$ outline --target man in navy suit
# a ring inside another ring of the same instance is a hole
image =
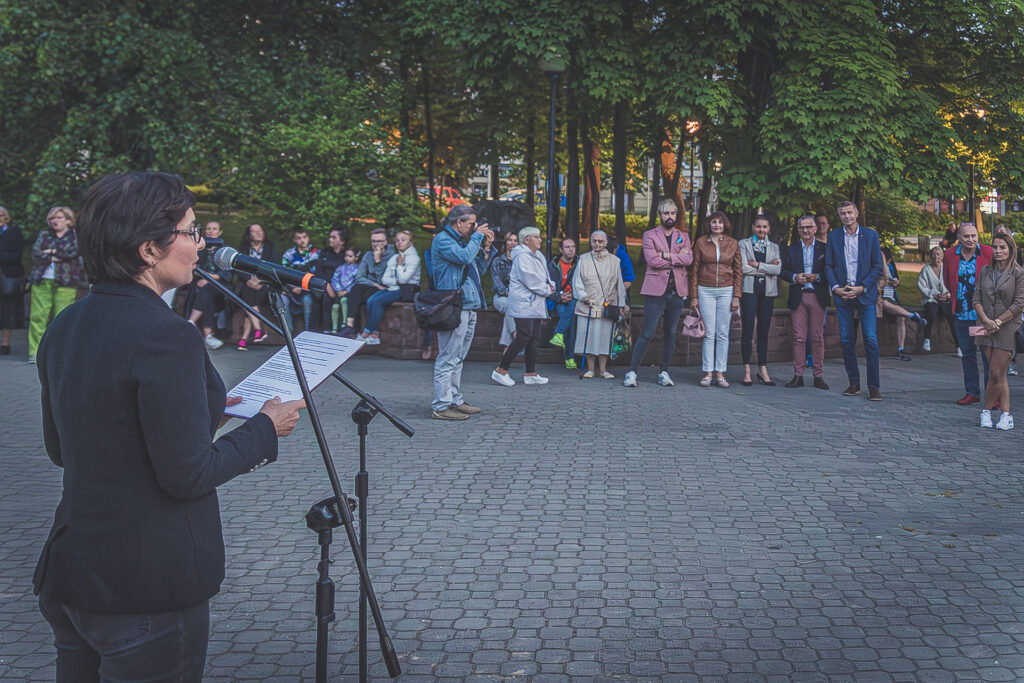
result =
[[[879,377],[879,350],[876,330],[877,326],[876,307],[878,296],[877,283],[882,273],[883,266],[878,235],[875,231],[859,224],[857,207],[851,202],[839,203],[836,209],[843,226],[831,231],[826,248],[826,274],[830,289],[835,298],[844,362],[850,383],[843,395],[852,396],[860,394],[860,377],[855,348],[856,334],[855,312],[859,316],[866,355],[869,400],[881,401]]]
[[[791,388],[802,387],[807,343],[810,343],[812,362],[814,387],[826,390],[830,389],[823,379],[824,335],[824,319],[830,296],[825,274],[826,258],[826,244],[814,238],[817,230],[814,216],[804,215],[797,220],[797,229],[800,240],[784,249],[782,255],[781,279],[790,283],[788,301],[793,331],[792,348],[794,376],[785,386]]]

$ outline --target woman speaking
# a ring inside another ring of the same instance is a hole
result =
[[[222,421],[226,398],[224,384],[209,360],[200,332],[166,307],[159,295],[190,282],[203,238],[194,220],[193,197],[178,177],[163,173],[129,173],[104,177],[86,193],[78,220],[79,247],[92,287],[91,293],[59,314],[41,339],[38,356],[45,447],[51,460],[63,470],[63,493],[33,579],[41,611],[55,633],[58,681],[122,680],[201,681],[208,641],[209,599],[218,592],[226,571],[216,486],[277,459],[279,437],[291,433],[305,402],[269,400],[258,415],[215,441],[213,435]]]

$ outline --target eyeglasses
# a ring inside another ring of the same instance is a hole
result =
[[[199,244],[203,238],[203,228],[197,223],[193,223],[189,230],[173,229],[172,233],[178,234],[178,233],[190,235],[195,244]]]

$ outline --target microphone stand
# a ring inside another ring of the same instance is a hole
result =
[[[374,619],[383,657],[389,676],[393,679],[402,673],[395,650],[387,631],[367,569],[368,475],[366,468],[366,441],[369,423],[378,413],[382,414],[397,428],[408,436],[413,436],[414,430],[386,408],[374,397],[367,394],[337,371],[331,374],[361,399],[350,414],[357,426],[360,443],[360,469],[355,479],[360,517],[359,539],[355,533],[352,512],[353,502],[343,490],[304,374],[291,330],[287,301],[282,293],[283,285],[269,272],[261,273],[261,281],[268,285],[271,302],[281,326],[276,325],[205,270],[197,267],[193,271],[248,313],[258,318],[271,329],[284,337],[300,388],[304,398],[334,495],[315,504],[306,515],[307,526],[317,533],[321,554],[316,592],[317,637],[316,660],[316,682],[325,683],[327,679],[327,625],[334,620],[334,584],[328,574],[331,529],[344,525],[360,577],[359,642],[359,675],[361,683],[368,680],[367,640],[368,630],[367,606]]]

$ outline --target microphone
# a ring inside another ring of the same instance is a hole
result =
[[[214,253],[213,260],[217,267],[224,270],[230,269],[244,273],[251,274],[282,285],[293,287],[298,287],[306,291],[324,292],[328,283],[324,279],[316,277],[309,273],[245,255],[230,247],[222,247]]]

